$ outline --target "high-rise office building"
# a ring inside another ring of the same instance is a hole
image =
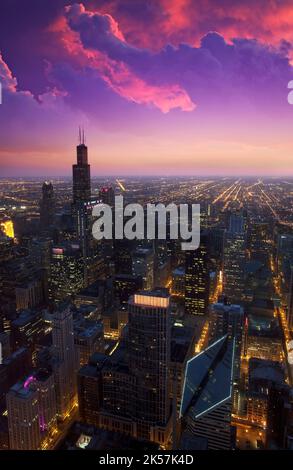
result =
[[[33,450],[41,448],[46,448],[48,444],[45,439],[49,435],[56,431],[57,422],[56,405],[56,399],[54,375],[50,372],[46,370],[38,370],[12,386],[6,396],[8,415],[9,439],[11,449],[26,450]]]
[[[39,306],[43,302],[44,298],[44,291],[42,279],[36,278],[17,286],[15,290],[16,302],[16,308],[18,311],[24,309],[30,309]]]
[[[203,315],[207,313],[209,298],[209,280],[208,257],[208,243],[206,235],[202,235],[200,245],[198,250],[186,251],[185,256],[185,309],[186,313],[196,315]]]
[[[114,243],[114,256],[115,270],[115,274],[120,275],[118,274],[132,275],[132,257],[131,253],[132,247],[132,241],[125,239],[120,240],[115,238]]]
[[[92,236],[91,231],[93,221],[92,210],[95,205],[100,202],[100,198],[95,198],[91,197],[91,190],[90,167],[88,163],[88,149],[85,143],[84,131],[80,130],[79,137],[79,144],[77,147],[77,163],[73,165],[73,195],[72,214],[74,222],[75,234],[79,244],[82,255],[83,263],[83,276],[84,284],[88,285],[96,279],[100,269],[101,264],[100,245],[98,241]]]
[[[143,281],[143,289],[148,290],[152,289],[154,286],[154,253],[152,249],[146,248],[139,248],[133,253],[132,260],[132,272],[134,276],[138,277],[138,276],[142,277]]]
[[[37,391],[37,395],[39,415],[39,424],[42,437],[53,432],[56,428],[57,424],[57,413],[56,398],[55,385],[54,374],[49,371],[44,369],[40,369],[32,376],[27,379],[27,384],[30,380],[30,389]]]
[[[72,410],[75,404],[76,392],[76,375],[78,367],[78,359],[74,343],[73,318],[69,304],[63,303],[57,307],[52,316],[52,326],[53,348],[53,352],[55,359],[53,366],[54,370],[57,401],[57,413],[60,418],[64,419],[68,413]]]
[[[72,166],[73,174],[73,196],[72,213],[74,221],[75,231],[76,236],[80,245],[84,264],[84,277],[86,277],[86,270],[87,258],[89,255],[89,245],[88,241],[89,235],[89,223],[88,204],[90,206],[91,192],[90,166],[88,163],[88,149],[85,144],[84,131],[80,129],[79,132],[79,144],[77,147],[77,163]]]
[[[115,200],[115,193],[113,187],[109,186],[105,187],[102,187],[99,192],[99,198],[101,199],[102,203],[107,204],[111,206],[114,206]]]
[[[90,166],[88,163],[88,149],[85,143],[84,131],[79,130],[79,144],[77,147],[77,163],[73,165],[72,169],[73,171],[73,203],[75,204],[81,202],[88,201],[91,196]]]
[[[225,302],[212,304],[211,308],[210,325],[210,341],[211,343],[224,336],[224,335],[228,335],[228,341],[235,341],[235,346],[233,370],[233,409],[235,413],[239,412],[241,403],[240,396],[240,376],[241,354],[242,344],[244,329],[244,310],[242,306],[238,305],[229,304]]]
[[[248,245],[251,259],[255,260],[259,260],[260,262],[264,262],[267,258],[270,245],[269,246],[268,240],[270,240],[269,231],[270,229],[269,224],[257,221],[258,222],[251,222],[249,226],[248,233]]]
[[[75,347],[77,351],[79,359],[79,365],[82,366],[88,363],[90,356],[95,352],[104,352],[105,345],[104,342],[104,332],[103,323],[100,321],[93,322],[85,322],[85,324],[75,325],[74,330],[74,339]]]
[[[14,350],[16,350],[21,347],[25,346],[29,348],[31,352],[33,360],[34,362],[37,346],[45,334],[45,325],[40,311],[24,310],[20,312],[20,313],[18,318],[11,323],[11,343]]]
[[[231,449],[234,445],[235,435],[231,426],[232,399],[233,397],[233,369],[235,346],[235,342],[230,342],[226,334],[196,356],[187,362],[180,413],[183,431],[181,442],[181,447],[186,448],[185,442],[188,442],[189,449],[194,450],[201,447],[211,450]]]
[[[181,266],[175,268],[172,273],[172,286],[171,291],[172,289],[172,295],[178,296],[183,298],[185,295],[185,267]]]
[[[6,357],[4,355],[3,360],[1,365],[0,363],[0,403],[2,404],[6,394],[13,385],[20,380],[29,373],[32,367],[32,359],[30,349],[23,347],[18,349],[12,354]],[[5,355],[5,349],[4,352]]]
[[[9,442],[10,449],[15,450],[36,450],[40,448],[41,440],[41,433],[39,423],[38,392],[36,390],[32,390],[27,382],[18,382],[10,389],[6,397],[8,416]]]
[[[40,224],[41,230],[47,232],[51,229],[54,222],[55,210],[55,199],[53,186],[52,182],[44,181],[42,188],[42,198],[40,201]]]
[[[67,242],[52,248],[52,252],[50,269],[49,290],[49,298],[54,301],[62,301],[69,297],[70,297],[77,293],[84,285],[84,265],[82,253],[79,245]]]
[[[95,353],[90,359],[88,366],[84,366],[78,373],[78,383],[79,403],[81,414],[87,423],[96,424],[101,427],[113,431],[117,431],[141,439],[158,443],[163,446],[169,445],[172,429],[170,374],[171,332],[170,305],[170,297],[167,289],[158,289],[151,291],[141,291],[133,295],[129,301],[129,316],[128,331],[114,352],[109,356]]]
[[[224,302],[219,302],[211,305],[210,337],[211,342],[213,342],[226,334],[227,334],[230,341],[235,338],[235,351],[238,350],[240,356],[241,349],[241,345],[243,332],[244,316],[244,311],[243,307],[239,305],[231,304]]]
[[[293,266],[292,264],[291,269],[290,279],[289,288],[288,302],[287,313],[287,321],[289,330],[293,331]]]
[[[9,332],[11,320],[15,318],[16,303],[17,297],[17,287],[24,286],[28,283],[32,282],[37,279],[41,279],[42,276],[40,267],[29,250],[31,247],[29,244],[29,249],[12,244],[10,254],[1,252],[0,273],[0,286],[1,304],[0,309],[4,330]],[[6,259],[2,259],[2,255],[3,253]]]
[[[104,354],[95,353],[91,359],[90,357],[89,363],[85,365],[79,370],[77,378],[79,413],[83,422],[89,424],[94,425],[98,427],[100,423],[99,418],[99,414],[102,406],[103,394],[102,371],[103,364],[106,362],[107,358]]]
[[[282,232],[277,234],[277,240],[276,266],[278,274],[278,280],[279,284],[278,289],[282,307],[286,313],[287,324],[289,330],[293,331],[293,235],[290,231],[289,233],[283,229],[278,229]]]
[[[143,291],[134,295],[129,302],[129,319],[128,358],[129,369],[135,378],[135,389],[133,398],[134,410],[134,418],[137,423],[137,437],[149,440],[157,440],[150,437],[150,426],[159,425],[163,427],[167,425],[170,415],[170,387],[169,378],[170,356],[170,337],[171,333],[170,316],[170,296],[164,289],[156,291]]]
[[[278,233],[277,238],[277,266],[278,272],[284,273],[289,268],[293,261],[293,233],[284,233],[281,229],[281,233]]]
[[[285,370],[282,363],[273,361],[256,358],[250,358],[248,365],[248,371],[247,390],[246,394],[247,398],[247,412],[246,421],[251,426],[259,429],[266,448],[287,448],[287,436],[291,434],[290,426],[292,411],[291,389],[286,380]]]
[[[229,227],[224,236],[224,248],[223,271],[223,292],[231,302],[236,303],[241,301],[244,291],[245,284],[244,281],[246,254],[246,218],[240,213],[235,213],[230,216]]]
[[[142,278],[139,276],[137,277],[130,274],[120,274],[115,276],[114,281],[114,293],[116,302],[121,306],[127,306],[130,297],[136,292],[142,289]]]
[[[136,437],[140,431],[140,426],[137,425],[137,420],[135,414],[135,402],[136,398],[135,377],[131,372],[125,362],[120,362],[114,359],[114,361],[107,361],[104,366],[102,371],[103,391],[103,409],[113,417],[111,430],[115,430],[115,420],[116,422],[116,427],[118,422],[120,422],[119,427],[123,429],[130,435],[133,431]],[[148,436],[147,439],[149,439],[151,433],[150,432],[149,423],[145,423],[145,432]],[[105,415],[101,418],[101,422],[105,421]]]

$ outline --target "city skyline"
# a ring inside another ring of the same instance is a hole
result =
[[[0,274],[1,278],[0,341],[3,348],[0,395],[0,450],[23,450],[108,449],[118,439],[117,449],[151,449],[185,451],[209,450],[292,449],[292,369],[290,358],[292,343],[292,247],[292,183],[286,179],[249,180],[244,178],[160,178],[160,185],[157,178],[92,179],[87,147],[82,136],[72,159],[72,178],[43,182],[39,179],[1,179],[0,184]],[[201,204],[201,241],[199,249],[184,251],[170,233],[166,238],[96,240],[91,233],[94,217],[92,209],[98,200],[113,208],[117,196],[122,194],[128,202],[134,201],[145,207],[151,202],[179,205],[182,200]]]
[[[78,137],[78,125],[84,126],[91,149],[90,156],[93,175],[142,175],[257,176],[292,176],[292,127],[293,107],[288,104],[288,83],[292,78],[292,12],[290,2],[266,2],[258,0],[251,9],[249,1],[197,2],[190,0],[137,2],[85,0],[81,3],[60,0],[37,5],[32,0],[25,3],[3,1],[1,16],[4,24],[0,34],[0,80],[2,84],[2,103],[0,107],[0,167],[2,176],[50,176],[69,175],[73,143]]]

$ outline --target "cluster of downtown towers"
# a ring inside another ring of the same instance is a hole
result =
[[[248,220],[245,210],[227,214],[227,225],[224,231],[210,230],[203,222],[200,245],[197,250],[181,252],[180,240],[95,240],[92,235],[92,208],[99,200],[113,206],[115,193],[112,186],[102,187],[96,196],[92,195],[87,148],[82,137],[77,149],[77,163],[73,165],[73,197],[70,214],[63,218],[61,227],[56,221],[54,188],[51,182],[44,182],[42,190],[39,230],[22,261],[25,266],[23,277],[13,289],[14,297],[9,294],[9,274],[1,273],[5,287],[1,315],[0,334],[3,359],[0,369],[0,400],[7,426],[0,434],[1,447],[13,449],[53,449],[66,439],[66,422],[77,422],[86,435],[90,431],[98,440],[100,430],[107,431],[108,442],[118,435],[126,436],[134,442],[167,449],[234,449],[237,444],[233,416],[263,420],[266,412],[259,396],[248,405],[247,388],[241,373],[241,356],[254,356],[251,370],[258,367],[259,353],[250,354],[253,349],[266,348],[265,342],[249,332],[242,301],[246,296],[244,270],[248,243],[260,251],[266,251],[252,233],[248,242]],[[1,262],[17,270],[19,260],[13,240],[3,236],[1,240]],[[287,390],[284,380],[276,402],[279,407],[275,414],[282,417]],[[277,339],[266,360],[276,362],[283,353]],[[273,432],[279,427],[272,412],[272,421],[264,427]],[[218,272],[211,268],[216,259],[221,268]],[[258,407],[262,406],[259,416],[253,407]],[[18,312],[16,317],[10,312],[14,309]]]

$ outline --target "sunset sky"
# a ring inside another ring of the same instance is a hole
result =
[[[0,80],[2,84],[2,103],[0,107],[0,176],[42,176],[69,175],[75,156],[79,124],[85,128],[92,175],[293,175],[293,106],[288,104],[288,82],[293,79],[293,2],[272,0],[90,0],[77,3],[64,0],[0,0]]]

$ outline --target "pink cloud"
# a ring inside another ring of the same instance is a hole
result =
[[[14,92],[16,91],[17,81],[15,77],[13,77],[12,72],[4,61],[0,52],[0,81],[4,89],[11,91],[9,92]]]
[[[119,21],[120,28],[127,41],[133,44],[157,50],[169,43],[176,45],[183,43],[187,43],[191,45],[198,45],[201,37],[210,31],[218,31],[228,42],[236,37],[257,40],[277,46],[284,40],[293,43],[293,9],[291,0],[256,0],[252,2],[245,2],[239,0],[156,0],[140,1],[141,11],[146,11],[146,15],[137,13],[136,3],[131,0],[109,0],[102,2],[100,9],[103,13],[109,13]],[[147,16],[147,25],[144,23]]]
[[[117,22],[111,15],[106,13],[102,15],[96,12],[89,11],[85,8],[83,4],[79,4],[75,4],[65,7],[65,11],[67,15],[67,19],[68,17],[72,23],[78,22],[79,18],[83,15],[85,19],[92,19],[94,23],[96,17],[102,20],[110,35],[112,35],[121,41],[125,41],[124,35],[121,31]]]
[[[104,80],[116,93],[130,101],[140,104],[144,104],[154,106],[161,110],[164,113],[168,113],[171,109],[178,108],[184,111],[191,111],[195,109],[195,105],[191,100],[185,90],[178,85],[160,86],[156,86],[150,85],[130,71],[128,67],[122,62],[115,61],[108,58],[106,54],[96,52],[94,61],[93,62]]]
[[[81,67],[89,67],[96,71],[112,90],[122,97],[133,102],[157,108],[164,113],[168,113],[172,109],[178,108],[184,111],[193,111],[196,106],[191,99],[186,91],[180,85],[176,84],[156,85],[149,83],[132,71],[128,65],[124,62],[110,58],[107,53],[93,48],[85,47],[81,40],[78,32],[72,30],[72,25],[79,25],[79,21],[87,21],[86,26],[91,25],[95,28],[95,20],[106,20],[108,29],[106,33],[111,38],[112,36],[123,43],[125,40],[115,20],[108,14],[104,15],[87,11],[82,4],[66,7],[66,16],[59,19],[50,29],[53,32],[58,34],[68,56],[67,59],[73,60],[75,64]]]

